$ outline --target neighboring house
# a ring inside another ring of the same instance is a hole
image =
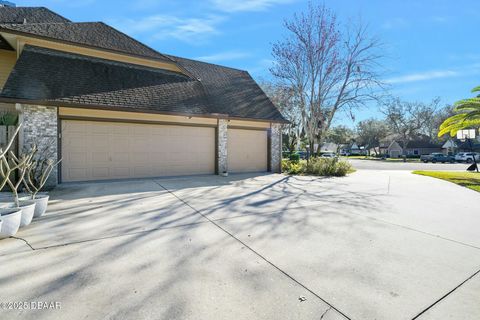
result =
[[[244,71],[160,53],[103,23],[92,22],[75,23],[45,8],[0,6],[0,101],[2,110],[18,112],[23,122],[23,129],[19,141],[21,150],[36,142],[63,159],[49,183],[54,185],[58,182],[220,173],[225,172],[279,172],[281,168],[281,124],[287,122],[248,73]]]
[[[320,153],[337,153],[338,149],[338,145],[334,143],[330,142],[327,142],[322,145],[320,149]],[[318,145],[315,145],[315,149],[319,148],[318,147]]]
[[[366,155],[367,153],[367,149],[363,146],[358,146],[357,142],[353,142],[349,144],[341,144],[337,146],[337,149],[341,155]]]
[[[395,141],[392,141],[388,146],[385,154],[392,158],[396,158],[401,156],[403,154],[403,150],[399,143]]]
[[[347,150],[347,153],[351,155],[365,155],[367,151],[364,146],[357,146],[359,145],[355,142],[352,142],[349,146]]]
[[[458,149],[458,145],[457,142],[453,139],[448,139],[442,146],[443,153],[445,154],[452,155],[456,154]]]
[[[380,149],[382,155],[387,155],[392,158],[396,158],[403,155],[412,156],[419,156],[423,154],[428,154],[436,152],[442,152],[442,145],[422,140],[410,141],[404,151],[400,142],[393,140],[388,145],[385,149],[385,142],[382,142]]]
[[[475,138],[470,141],[462,141],[458,139],[450,139],[445,142],[442,147],[444,153],[447,154],[455,154],[459,152],[469,152],[471,151],[480,152],[480,140],[479,138]]]

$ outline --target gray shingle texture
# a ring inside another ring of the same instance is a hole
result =
[[[4,87],[1,96],[7,98],[52,102],[89,106],[101,106],[113,109],[122,108],[145,111],[200,114],[208,113],[206,98],[201,83],[181,74],[167,71],[62,52],[38,47],[26,46]]]
[[[165,56],[121,32],[101,22],[87,22],[83,23],[38,23],[16,24],[0,24],[0,30],[25,33],[47,38],[104,49],[140,56],[157,59],[168,60]]]
[[[281,114],[251,76],[245,71],[178,57],[172,56],[168,56],[184,68],[201,81],[211,104],[211,111],[214,113],[227,114],[232,117],[263,119],[284,121],[285,120]]]
[[[53,12],[46,8],[42,7],[7,7],[0,7],[0,23],[8,23],[21,24],[25,21],[28,23],[65,23],[71,21]]]

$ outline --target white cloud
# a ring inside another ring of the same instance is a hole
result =
[[[241,51],[224,51],[226,52],[222,52],[210,55],[203,56],[197,57],[195,59],[204,61],[209,62],[217,62],[234,60],[246,58],[250,57],[251,55],[250,53]]]
[[[263,11],[274,5],[290,3],[296,0],[234,0],[210,0],[211,3],[218,9],[222,11],[229,12],[254,11]]]
[[[210,16],[203,18],[185,18],[167,15],[155,15],[137,19],[113,20],[109,22],[114,26],[133,35],[148,33],[152,39],[157,40],[169,38],[175,38],[182,41],[194,43],[202,41],[211,36],[220,33],[217,27],[219,23],[223,21],[224,17],[214,16]]]
[[[406,28],[410,26],[410,22],[407,20],[403,18],[395,18],[387,20],[383,23],[382,28],[387,29],[401,29]]]
[[[439,70],[435,71],[428,71],[424,72],[407,74],[402,76],[396,77],[391,78],[386,80],[387,83],[394,84],[408,83],[413,82],[429,80],[442,78],[446,78],[458,76],[459,72],[452,70]]]
[[[429,19],[433,22],[440,23],[440,24],[442,23],[446,23],[450,21],[450,18],[445,16],[433,16]]]

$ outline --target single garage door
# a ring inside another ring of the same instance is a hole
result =
[[[233,173],[238,172],[260,172],[267,171],[267,130],[254,130],[232,129],[228,129],[227,155],[228,157],[228,171]]]
[[[62,120],[62,181],[79,181],[149,177],[200,174],[213,174],[215,169],[215,128],[201,127],[104,122],[69,120]]]

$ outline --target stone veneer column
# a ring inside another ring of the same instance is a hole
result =
[[[58,125],[57,116],[57,107],[42,106],[34,105],[25,105],[21,104],[21,119],[23,126],[20,136],[20,147],[23,152],[29,151],[33,143],[37,144],[39,150],[45,150],[47,155],[49,155],[54,161],[58,161],[58,133],[57,129]],[[56,166],[52,171],[52,172],[45,186],[47,189],[55,187],[58,182],[58,171]]]
[[[281,124],[277,123],[272,123],[270,131],[270,168],[271,172],[277,173],[281,173],[281,161],[282,139],[282,135]]]
[[[224,119],[218,119],[217,136],[217,162],[218,174],[222,174],[224,172],[228,172],[227,154],[228,132],[228,120]]]

